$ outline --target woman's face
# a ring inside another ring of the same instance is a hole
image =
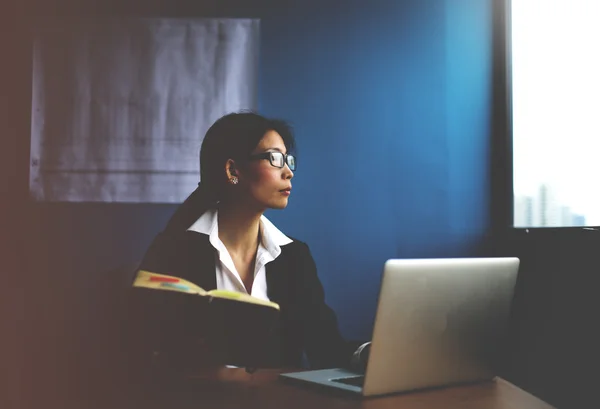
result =
[[[238,187],[242,188],[247,195],[248,200],[254,205],[261,209],[271,208],[282,209],[287,206],[289,197],[291,192],[291,180],[294,175],[286,163],[283,168],[274,167],[268,159],[258,159],[247,161],[240,170],[239,179],[240,183]],[[258,144],[251,155],[269,152],[281,152],[286,154],[287,150],[283,140],[277,132],[272,130],[267,132]]]

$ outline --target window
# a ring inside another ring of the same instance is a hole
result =
[[[600,0],[512,0],[510,37],[511,49],[511,84],[514,172],[514,227],[544,227],[599,226],[600,222],[600,117],[600,26]]]

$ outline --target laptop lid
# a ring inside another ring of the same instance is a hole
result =
[[[509,314],[514,292],[519,263],[518,258],[470,258],[466,259],[390,259],[385,263],[373,333],[371,349],[362,392],[364,396],[374,395],[490,379],[495,375],[495,363],[501,356],[507,330]]]

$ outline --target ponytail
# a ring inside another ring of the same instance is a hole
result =
[[[185,200],[177,209],[168,222],[164,232],[170,233],[181,232],[188,228],[204,213],[216,205],[217,201],[214,194],[205,183],[200,182],[197,187]]]

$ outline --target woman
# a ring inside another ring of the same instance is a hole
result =
[[[200,159],[201,171],[201,183],[175,213],[164,231],[157,236],[141,263],[140,269],[177,276],[193,282],[207,290],[216,288],[243,292],[278,303],[281,309],[280,318],[267,355],[259,366],[301,367],[305,353],[311,367],[332,367],[349,365],[355,346],[345,342],[341,337],[334,312],[325,304],[323,288],[317,275],[315,264],[307,245],[284,234],[262,215],[266,209],[282,209],[287,206],[292,189],[292,181],[296,167],[294,138],[288,125],[281,121],[268,119],[254,113],[233,113],[220,118],[208,130],[202,144]],[[206,358],[212,354],[197,341],[197,335],[171,337],[173,344],[166,340],[173,332],[155,326],[153,354],[159,356],[160,350],[185,351],[182,355],[189,357],[189,350],[198,349]],[[164,311],[167,306],[163,304],[152,308]],[[188,342],[181,339],[196,339]],[[182,320],[193,319],[188,316]]]

